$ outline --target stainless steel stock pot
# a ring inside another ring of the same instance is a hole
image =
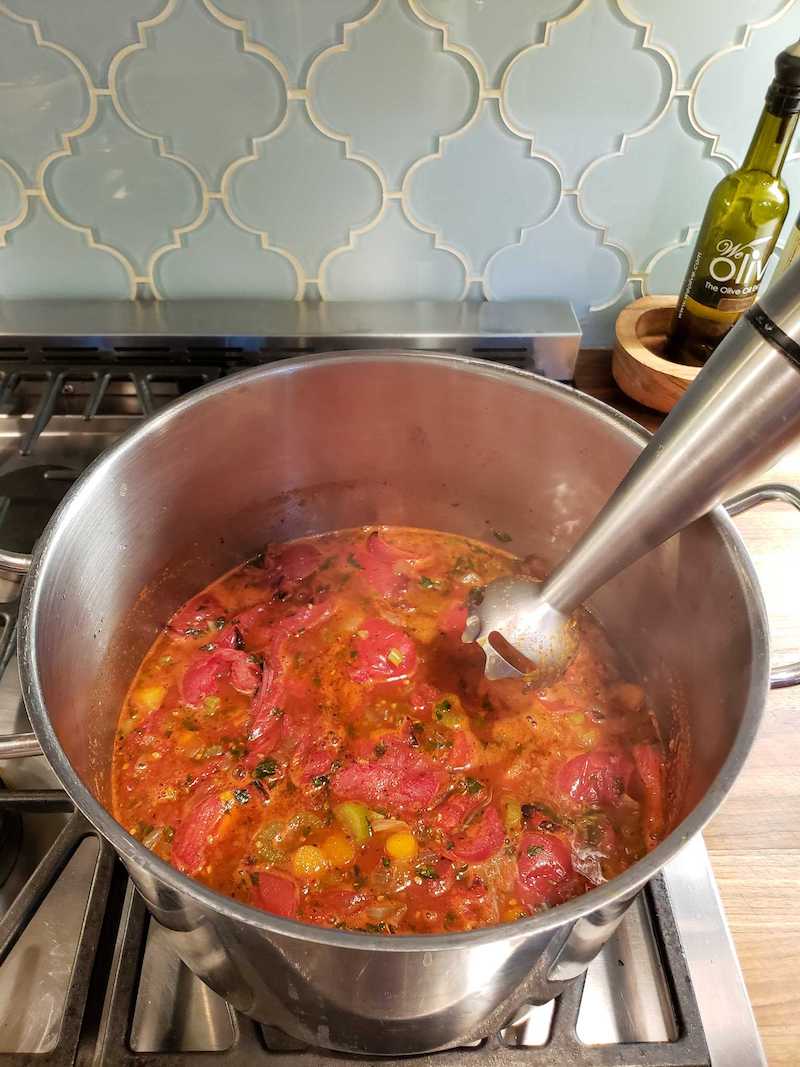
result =
[[[268,914],[221,896],[177,872],[134,840],[108,813],[110,753],[118,712],[133,671],[164,621],[182,601],[265,543],[342,527],[376,523],[407,524],[486,538],[494,528],[510,531],[513,550],[554,563],[603,504],[646,441],[646,433],[610,408],[567,387],[486,362],[439,355],[366,352],[323,355],[273,363],[201,388],[151,419],[94,463],[64,499],[38,546],[24,588],[18,641],[23,690],[35,736],[4,740],[0,756],[33,752],[38,743],[77,806],[118,852],[145,901],[187,966],[238,1009],[316,1045],[372,1054],[421,1053],[495,1032],[523,1001],[545,1002],[585,968],[613,931],[637,891],[714,814],[745,760],[761,716],[770,680],[766,612],[748,556],[725,510],[718,509],[644,559],[598,593],[590,606],[642,676],[667,733],[690,742],[673,833],[621,877],[533,919],[462,934],[389,938],[318,928]],[[27,559],[6,553],[0,563],[24,571]],[[797,668],[787,668],[777,683],[797,681]],[[764,492],[738,500],[739,510],[763,498]],[[770,491],[798,503],[790,489]]]

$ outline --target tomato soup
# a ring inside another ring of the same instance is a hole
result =
[[[193,598],[167,623],[142,663],[120,714],[113,761],[113,811],[120,824],[159,856],[216,891],[274,914],[330,927],[381,934],[444,933],[512,921],[557,905],[617,875],[661,840],[664,827],[665,762],[657,727],[641,686],[624,677],[602,630],[586,615],[580,621],[580,649],[564,677],[542,690],[521,678],[487,682],[480,648],[461,642],[469,598],[497,576],[530,572],[530,565],[497,547],[438,532],[382,527],[342,531],[270,547]]]

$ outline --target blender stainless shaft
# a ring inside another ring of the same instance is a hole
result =
[[[575,640],[568,618],[592,593],[632,563],[721,502],[743,479],[766,466],[800,435],[800,264],[793,266],[732,329],[571,552],[541,585],[510,578],[488,587],[483,601],[469,617],[463,640],[478,640],[487,654],[486,674],[491,678],[517,674],[493,634],[500,634],[545,677],[557,674],[569,660]]]

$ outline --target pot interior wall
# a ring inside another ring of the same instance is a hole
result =
[[[641,445],[625,424],[565,390],[512,371],[425,357],[390,358],[383,354],[278,364],[229,379],[159,418],[91,473],[75,493],[49,545],[42,570],[37,649],[44,698],[57,735],[72,765],[99,800],[107,802],[109,754],[119,706],[138,662],[163,622],[182,601],[268,541],[368,523],[397,523],[457,532],[493,542],[493,531],[509,532],[513,552],[538,555],[549,567],[567,550],[625,473]],[[734,550],[711,520],[703,520],[642,561],[600,593],[592,606],[648,687],[666,727],[685,742],[687,717],[692,736],[692,759],[686,765],[685,812],[702,796],[730,750],[743,712],[751,674],[754,618],[748,614],[743,575]]]

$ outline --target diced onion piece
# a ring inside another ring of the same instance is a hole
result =
[[[507,801],[504,807],[504,821],[505,829],[510,832],[521,830],[522,826],[522,809],[520,803],[516,800],[512,799]]]
[[[404,831],[408,829],[408,824],[402,820],[387,818],[379,816],[371,820],[371,824],[372,832],[376,834],[383,833],[392,833],[400,831]]]
[[[371,906],[366,910],[366,914],[369,919],[374,922],[387,922],[393,924],[398,923],[407,909],[405,905],[395,902],[388,902],[384,904],[378,904]]]

